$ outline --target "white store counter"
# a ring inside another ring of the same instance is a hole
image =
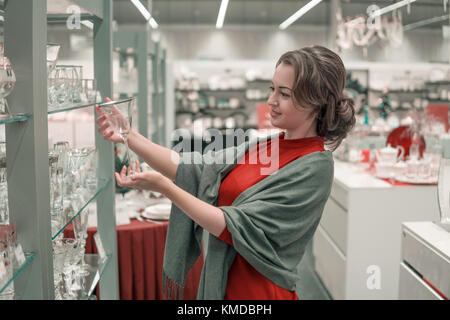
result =
[[[399,298],[402,300],[442,300],[449,299],[450,295],[450,225],[445,226],[431,222],[407,222],[403,224],[402,255],[402,260],[400,264],[400,281]]]
[[[335,175],[330,197],[325,207],[322,219],[313,239],[313,250],[316,272],[334,299],[399,299],[399,276],[401,257],[402,223],[409,221],[439,221],[439,213],[436,186],[394,186],[358,169],[355,165],[335,160]]]

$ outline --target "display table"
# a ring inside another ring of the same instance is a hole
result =
[[[319,225],[313,239],[313,253],[315,260],[315,269],[328,291],[334,299],[399,299],[399,266],[401,258],[402,223],[409,221],[439,221],[439,213],[436,186],[413,185],[405,186],[396,186],[375,177],[351,164],[335,160],[335,174],[330,197],[327,202]]]
[[[144,221],[131,220],[130,224],[117,226],[118,255],[120,300],[162,300],[166,297],[163,293],[162,280],[162,269],[168,222],[156,223]],[[202,256],[195,264],[188,276],[184,290],[183,299],[189,300],[196,299],[197,292],[203,261]],[[86,245],[86,253],[98,253],[92,236],[97,232],[97,228],[88,228],[88,237]],[[65,237],[73,237],[73,230],[71,224],[65,231]]]

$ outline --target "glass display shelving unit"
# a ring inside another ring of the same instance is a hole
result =
[[[167,142],[165,126],[165,120],[168,116],[167,112],[166,89],[167,84],[166,79],[167,76],[166,71],[167,64],[166,57],[166,49],[162,48],[160,42],[154,42],[151,48],[150,56],[152,63],[152,105],[152,125],[154,129],[152,131],[152,141],[157,141],[161,144],[165,145]]]
[[[114,50],[119,56],[119,61],[121,66],[126,59],[131,56],[134,60],[134,64],[137,70],[137,86],[138,90],[134,96],[137,97],[138,112],[137,117],[138,121],[137,129],[139,133],[157,143],[163,145],[168,145],[166,138],[167,132],[167,120],[170,115],[167,112],[167,72],[166,68],[167,64],[166,51],[159,42],[151,40],[151,31],[148,24],[140,29],[132,28],[120,28],[114,32]],[[119,94],[119,98],[124,98],[128,96]]]
[[[0,125],[5,126],[9,219],[11,224],[15,225],[17,232],[17,240],[22,246],[25,253],[25,262],[14,268],[12,277],[6,281],[0,289],[0,293],[14,282],[15,299],[50,300],[55,299],[53,271],[52,240],[58,236],[70,222],[55,234],[51,234],[50,203],[50,183],[48,173],[48,114],[92,107],[96,103],[68,106],[63,109],[48,111],[47,104],[47,80],[46,61],[47,23],[65,23],[71,14],[67,9],[71,5],[80,9],[80,19],[92,21],[94,28],[93,35],[94,57],[94,76],[97,80],[97,87],[103,97],[112,96],[112,0],[23,0],[0,2],[0,11],[4,18],[4,35],[5,55],[11,60],[17,80],[14,90],[8,97],[8,104],[13,115],[0,120]],[[98,189],[75,214],[80,214],[89,203],[96,200],[98,231],[107,255],[104,260],[95,254],[85,256],[85,260],[90,266],[90,274],[85,278],[86,290],[80,293],[79,299],[90,299],[97,285],[100,285],[101,299],[110,300],[119,298],[117,248],[114,199],[115,187],[113,182],[114,165],[113,146],[95,131],[95,146],[98,151]]]

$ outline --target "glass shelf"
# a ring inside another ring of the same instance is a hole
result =
[[[61,24],[66,24],[68,19],[70,18],[72,14],[62,13],[48,13],[47,16],[47,21],[48,23]],[[80,21],[92,20],[93,16],[91,14],[87,13],[81,13],[80,16]]]
[[[76,0],[47,0],[47,16],[50,17],[55,16],[59,16],[57,15],[63,16],[67,15],[67,8],[70,6],[75,5],[79,8],[81,17],[88,17],[92,18],[96,17],[103,20],[103,7],[101,1],[95,1],[89,0],[91,1],[82,0],[84,1]]]
[[[26,266],[30,264],[33,259],[34,259],[35,255],[34,253],[25,253],[25,257],[26,259],[24,263],[22,265],[14,267],[12,277],[1,287],[0,288],[0,294],[14,281],[25,268]]]
[[[102,261],[98,254],[85,254],[84,260],[88,267],[89,274],[84,277],[84,290],[81,290],[76,298],[76,299],[81,300],[87,300],[92,299],[96,287],[99,281],[102,276],[105,269],[111,258],[111,255],[107,255]]]
[[[137,97],[132,96],[132,97],[125,98],[118,100],[113,100],[108,102],[100,101],[88,103],[84,103],[82,104],[65,106],[59,109],[51,110],[48,111],[48,115],[57,113],[70,111],[85,108],[92,107],[96,105],[98,105],[101,107],[109,106],[111,105],[125,103],[131,101]]]
[[[95,106],[95,105],[105,103],[102,101],[97,102],[85,103],[75,105],[65,106],[59,109],[49,110],[48,113],[49,115],[57,113],[70,111]]]
[[[8,117],[4,117],[0,116],[0,124],[4,124],[11,123],[15,122],[28,120],[31,116],[28,114],[19,114],[15,115],[11,115]]]
[[[100,181],[100,186],[95,193],[95,194],[90,197],[87,201],[77,212],[58,232],[54,235],[52,236],[52,240],[56,239],[56,237],[61,234],[60,233],[64,231],[67,226],[87,207],[107,186],[112,180],[112,178],[108,178],[110,179]]]

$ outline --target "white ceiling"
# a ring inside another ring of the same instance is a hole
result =
[[[278,25],[309,1],[305,0],[230,0],[226,15],[224,26],[231,25]],[[172,25],[215,25],[221,0],[140,0],[145,4],[150,4],[152,14],[161,27]],[[404,25],[422,20],[444,15],[443,0],[418,0],[411,4],[411,14],[407,13],[406,6],[401,9]],[[114,18],[120,24],[136,24],[145,23],[145,20],[130,0],[114,0]],[[330,0],[325,0],[318,5],[298,20],[292,25],[325,25],[329,23]],[[395,2],[391,0],[342,0],[342,12],[344,17],[366,13],[367,7],[372,4],[377,4],[381,9]],[[426,27],[439,27],[444,23],[448,25],[448,21],[431,24]]]

